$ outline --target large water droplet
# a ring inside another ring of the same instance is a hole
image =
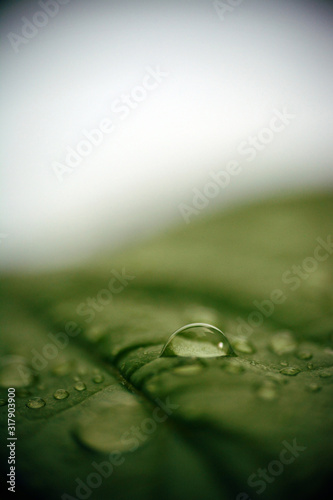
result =
[[[35,376],[26,359],[20,356],[9,355],[7,356],[3,356],[0,360],[0,387],[10,388],[8,387],[20,388],[27,387],[33,384],[35,380]]]
[[[69,392],[63,389],[59,389],[55,391],[54,396],[55,399],[60,400],[65,399],[69,397]]]
[[[175,331],[169,338],[163,348],[160,356],[200,357],[211,357],[234,356],[235,354],[228,340],[222,332],[221,330],[211,325],[203,323],[194,323],[185,326]]]
[[[275,334],[270,343],[272,349],[274,353],[280,356],[289,353],[294,352],[297,347],[297,344],[293,337],[293,335],[289,332],[282,332]]]
[[[298,369],[293,367],[287,367],[279,371],[284,375],[291,376],[295,376],[302,371]]]
[[[118,402],[113,405],[102,405],[94,408],[94,415],[87,419],[80,421],[74,429],[74,434],[79,443],[83,446],[93,451],[102,453],[134,451],[148,440],[156,429],[158,424],[147,414],[143,406],[132,396],[129,398],[126,394],[124,398],[120,397]]]
[[[39,397],[35,397],[35,398],[30,399],[26,404],[27,407],[31,409],[38,409],[43,407],[47,404],[46,403],[43,399]]]

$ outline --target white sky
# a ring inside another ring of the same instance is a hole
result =
[[[208,171],[222,169],[232,159],[241,160],[243,170],[209,207],[207,213],[217,203],[225,206],[271,192],[312,186],[326,188],[333,185],[332,144],[333,32],[329,15],[298,2],[246,0],[222,21],[210,1],[138,1],[73,2],[61,6],[58,14],[16,53],[6,36],[10,31],[21,34],[23,14],[31,20],[40,7],[32,1],[26,8],[16,6],[3,20],[2,65],[2,204],[0,230],[2,234],[0,252],[3,266],[33,268],[60,266],[78,262],[104,247],[116,247],[133,238],[173,222],[184,224],[179,208],[179,203],[191,203],[194,188],[201,188],[209,179]],[[115,128],[70,175],[64,175],[61,184],[51,167],[55,161],[64,163],[67,146],[75,148],[84,137],[81,131],[96,128],[105,117],[112,120]],[[268,125],[275,109],[285,108],[296,117],[250,164],[237,153],[238,144]],[[149,67],[158,67],[169,74],[125,120],[111,110],[112,103],[141,83]]]

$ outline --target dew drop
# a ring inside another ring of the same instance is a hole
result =
[[[53,395],[55,399],[60,400],[61,400],[65,399],[69,397],[69,392],[63,389],[59,389],[55,391],[54,395]]]
[[[252,344],[247,341],[243,339],[237,339],[233,344],[233,346],[237,352],[244,354],[252,354],[256,351],[255,350]]]
[[[288,366],[288,362],[286,361],[281,361],[280,364],[282,366]]]
[[[311,383],[306,386],[306,389],[311,392],[317,392],[321,390],[321,386],[315,383]]]
[[[332,375],[333,374],[327,371],[323,371],[319,373],[319,376],[322,378],[330,378]]]
[[[35,380],[35,376],[26,359],[20,356],[9,355],[3,356],[0,360],[0,386],[6,388],[10,387],[19,388],[27,387],[33,384]]]
[[[7,405],[7,401],[4,399],[0,399],[0,406],[4,406]]]
[[[286,367],[279,371],[284,375],[291,376],[296,376],[297,374],[301,372],[302,371],[296,368],[290,367]]]
[[[79,381],[75,384],[74,389],[81,392],[82,391],[86,390],[86,384],[84,382],[80,381]]]
[[[133,451],[150,439],[152,433],[155,429],[156,424],[149,416],[142,405],[135,399],[130,400],[126,395],[113,405],[101,405],[94,408],[94,415],[87,419],[79,421],[73,431],[73,433],[80,445],[93,451],[102,453],[123,452]]]
[[[294,339],[293,335],[289,332],[281,332],[274,335],[270,343],[271,348],[275,354],[280,356],[289,353],[294,352],[297,347],[297,344]]]
[[[313,363],[308,363],[307,366],[308,369],[311,370],[315,367],[314,366]]]
[[[104,380],[104,376],[100,374],[97,374],[93,376],[92,380],[93,382],[98,384],[103,382]]]
[[[39,397],[35,397],[35,398],[30,399],[26,404],[27,407],[31,409],[38,409],[43,407],[47,404],[46,403],[43,399]]]
[[[175,331],[169,338],[163,348],[160,355],[167,357],[171,356],[188,357],[209,357],[236,356],[228,340],[222,332],[221,330],[211,325],[203,323],[194,323],[185,326]]]
[[[307,350],[302,350],[304,351],[299,351],[296,355],[298,359],[303,360],[307,360],[311,359],[313,355],[312,354],[311,352]]]

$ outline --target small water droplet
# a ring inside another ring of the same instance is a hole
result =
[[[98,384],[103,382],[104,380],[104,376],[101,374],[97,374],[93,376],[92,380],[94,383],[98,383]]]
[[[299,351],[296,355],[298,359],[303,360],[307,360],[311,359],[313,355],[312,354],[311,352],[307,350],[302,350],[304,351]]]
[[[323,371],[319,373],[319,376],[322,378],[330,378],[332,375],[333,374],[327,371]]]
[[[301,372],[302,371],[296,368],[290,367],[286,367],[288,368],[283,368],[283,369],[279,371],[284,375],[292,376],[296,376],[297,374]]]
[[[315,383],[311,383],[306,386],[306,389],[311,392],[317,392],[321,390],[321,386]]]
[[[46,403],[43,399],[39,397],[35,397],[35,398],[30,399],[26,404],[27,407],[31,409],[38,409],[43,407],[47,404]]]
[[[280,364],[282,366],[288,366],[289,363],[286,361],[281,361]]]
[[[54,395],[53,395],[55,399],[60,400],[65,399],[69,397],[69,392],[63,389],[59,389],[55,391]]]
[[[266,381],[256,390],[257,395],[259,398],[267,401],[271,401],[277,398],[278,394],[276,385],[274,382]]]
[[[297,344],[291,332],[281,332],[274,335],[270,343],[271,348],[274,353],[280,356],[289,353],[294,352],[297,347]]]
[[[75,390],[79,391],[83,391],[86,390],[86,384],[84,382],[80,381],[78,381],[75,385],[75,387],[74,385]]]
[[[0,406],[4,406],[7,405],[7,401],[4,399],[0,399]]]
[[[237,339],[233,344],[233,346],[237,352],[244,354],[253,354],[255,351],[254,347],[251,343],[244,339]]]
[[[183,376],[190,375],[194,375],[201,372],[203,369],[203,367],[199,365],[185,365],[187,366],[182,366],[176,367],[172,372],[178,375],[185,375]]]
[[[222,331],[215,327],[214,326],[202,323],[194,323],[185,326],[175,331],[169,338],[163,348],[160,356],[198,357],[211,357],[234,356],[235,354],[228,340],[222,332]]]
[[[307,366],[308,369],[311,370],[315,367],[314,366],[313,363],[308,363]]]
[[[0,386],[6,388],[13,387],[18,389],[19,388],[27,387],[33,384],[35,380],[35,376],[26,359],[20,356],[8,355],[4,356],[0,359]]]

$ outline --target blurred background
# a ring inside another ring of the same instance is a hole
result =
[[[59,268],[79,263],[90,257],[131,243],[173,225],[186,225],[184,211],[191,216],[187,223],[211,212],[260,198],[297,191],[327,190],[333,187],[332,156],[333,8],[330,2],[317,1],[249,0],[240,1],[130,0],[114,1],[43,0],[25,2],[13,1],[2,4],[1,16],[2,202],[0,227],[2,268],[33,270]],[[212,181],[212,174],[228,169],[231,161],[237,163],[238,169],[207,201],[208,183]]]

